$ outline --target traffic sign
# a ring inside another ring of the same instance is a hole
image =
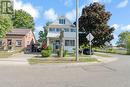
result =
[[[94,36],[90,33],[85,37],[90,41],[92,41],[94,38]]]

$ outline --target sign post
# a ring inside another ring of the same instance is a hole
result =
[[[105,43],[106,47],[106,54],[108,49],[110,45],[110,44],[107,40]]]
[[[88,39],[90,47],[90,56],[92,53],[91,47],[92,43],[91,41],[94,39],[94,36],[90,33],[85,37]]]

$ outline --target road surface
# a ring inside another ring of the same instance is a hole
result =
[[[120,55],[111,55],[114,57],[118,58],[118,60],[110,63],[103,63],[91,65],[73,66],[61,66],[58,64],[54,64],[46,65],[48,64],[40,65],[34,65],[28,66],[30,65],[24,66],[14,66],[9,65],[7,66],[1,65],[0,68],[0,87],[130,87],[130,56]]]

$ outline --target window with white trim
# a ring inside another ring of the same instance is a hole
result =
[[[76,32],[76,29],[71,29],[71,32]]]
[[[0,40],[0,46],[2,46],[2,40]]]
[[[59,24],[65,24],[65,19],[59,19]]]
[[[17,47],[21,47],[22,45],[22,40],[16,40],[16,45]]]
[[[65,46],[75,46],[75,40],[65,40]]]
[[[66,28],[65,27],[64,32],[69,32],[69,30],[70,29]]]
[[[51,32],[55,32],[55,28],[50,28],[49,31]]]

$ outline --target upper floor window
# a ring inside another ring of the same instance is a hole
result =
[[[59,24],[65,24],[65,19],[59,19]]]
[[[69,32],[69,30],[70,29],[66,28],[65,27],[64,32]]]
[[[76,32],[76,29],[71,29],[71,32]]]
[[[49,31],[51,32],[55,32],[55,29],[54,28],[50,28]]]

